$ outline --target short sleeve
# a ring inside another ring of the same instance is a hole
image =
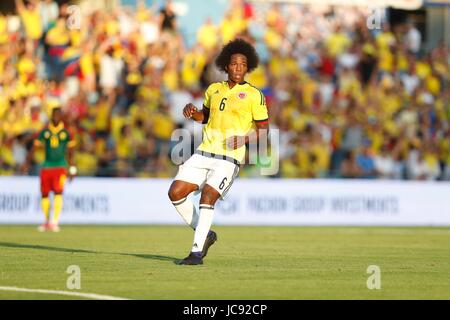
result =
[[[44,144],[45,138],[44,136],[45,130],[41,130],[38,135],[34,141],[34,145],[37,146],[42,146]]]
[[[75,147],[77,144],[75,139],[74,136],[71,131],[67,130],[67,133],[68,147],[71,148]]]
[[[203,105],[205,108],[210,109],[211,97],[213,89],[214,84],[211,84],[207,89],[205,92],[205,96],[204,100]]]
[[[267,122],[269,118],[265,98],[262,92],[258,90],[256,90],[254,96],[253,94],[252,109],[252,116],[254,121],[257,122]]]

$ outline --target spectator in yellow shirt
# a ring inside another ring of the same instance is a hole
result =
[[[0,45],[6,44],[8,41],[9,37],[7,27],[7,20],[5,16],[1,13],[0,14]]]
[[[209,16],[208,18],[204,24],[198,29],[197,36],[197,40],[200,45],[207,51],[209,51],[215,48],[218,42],[217,33],[217,27],[213,24],[212,20]]]
[[[336,28],[335,32],[330,35],[326,40],[325,44],[328,51],[331,56],[334,57],[341,54],[342,53],[350,46],[351,42],[351,40],[346,33],[342,31],[342,28],[339,24]]]
[[[63,55],[70,42],[70,34],[67,30],[65,20],[61,17],[57,22],[56,26],[48,31],[45,40],[46,44],[49,46],[48,55],[49,55],[47,67],[50,69],[48,71],[51,79],[54,79],[58,81],[62,80],[63,74],[63,68],[61,62],[61,58]]]
[[[390,47],[395,45],[396,44],[396,40],[394,35],[391,31],[390,25],[388,23],[384,23],[383,26],[383,31],[377,35],[376,39],[376,43],[378,47],[379,50],[388,50],[389,48]]]
[[[23,81],[25,81],[31,79],[34,75],[36,71],[36,60],[32,52],[26,52],[19,60],[17,64],[17,70],[19,74]]]
[[[202,47],[195,47],[184,56],[181,73],[183,82],[185,86],[189,87],[193,87],[199,82],[201,74],[206,63],[206,59]]]
[[[131,127],[128,125],[124,125],[121,130],[121,133],[116,142],[116,152],[119,159],[123,160],[130,159],[134,156],[133,152],[134,148],[133,147],[133,142],[131,136]]]
[[[82,45],[82,53],[80,59],[80,69],[82,76],[82,85],[85,91],[89,93],[96,91],[96,73],[94,61],[95,60],[93,52],[93,47],[90,42],[86,42],[86,43]]]
[[[232,40],[236,36],[237,32],[236,29],[233,24],[233,20],[232,13],[228,12],[222,21],[221,25],[220,26],[220,31],[223,45],[224,44],[225,44]]]
[[[26,7],[23,0],[15,0],[17,10],[22,20],[25,31],[26,38],[35,41],[35,45],[37,46],[37,41],[41,39],[43,32],[41,17],[40,12],[40,5],[38,1],[34,0],[28,0]]]

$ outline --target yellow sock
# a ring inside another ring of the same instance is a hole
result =
[[[41,200],[41,206],[42,210],[44,213],[45,217],[45,221],[47,222],[49,221],[50,207],[50,199],[47,197],[43,197]]]
[[[54,198],[54,210],[52,223],[54,224],[58,224],[59,220],[59,217],[63,207],[63,199],[62,195],[55,195]]]

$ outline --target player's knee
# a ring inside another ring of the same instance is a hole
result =
[[[204,193],[201,198],[200,203],[202,204],[215,205],[217,198],[210,194]]]
[[[181,199],[184,197],[183,188],[180,186],[176,184],[172,184],[168,192],[168,196],[171,201],[176,201]]]
[[[169,191],[168,192],[168,196],[171,201],[176,201],[175,199],[177,195],[177,194],[173,187],[170,187]]]
[[[211,188],[205,188],[202,193],[200,201],[201,204],[215,205],[216,201],[219,199],[220,195],[217,191]]]

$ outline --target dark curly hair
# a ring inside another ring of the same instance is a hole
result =
[[[220,53],[216,59],[215,63],[219,70],[227,72],[227,67],[230,61],[232,55],[237,54],[241,54],[247,57],[247,66],[248,72],[250,72],[257,68],[259,62],[259,58],[254,47],[249,43],[242,39],[238,39],[231,41],[226,45],[225,45]]]

